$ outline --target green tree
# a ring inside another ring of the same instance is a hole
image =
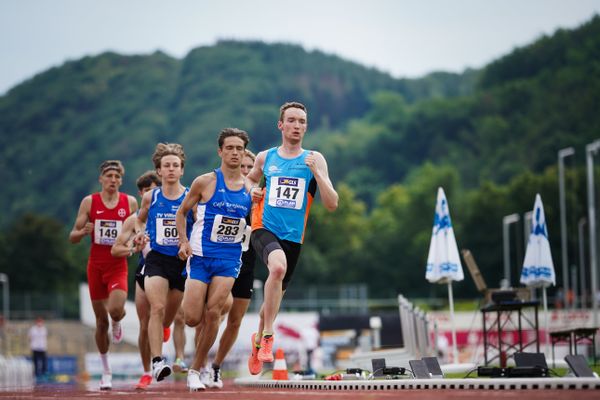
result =
[[[305,283],[313,283],[318,282],[322,284],[341,283],[357,283],[361,275],[361,271],[368,267],[364,262],[364,238],[367,225],[365,204],[357,199],[351,188],[342,183],[337,189],[339,196],[339,202],[338,209],[333,213],[328,211],[320,204],[315,204],[310,216],[305,239],[305,244],[298,268],[298,281]]]
[[[77,263],[70,251],[66,233],[63,225],[54,218],[42,215],[26,214],[15,220],[5,231],[0,262],[2,271],[6,271],[10,280],[11,290],[17,291],[54,292],[65,292],[77,290],[77,284],[82,276],[83,265]]]
[[[450,166],[438,167],[428,163],[410,175],[405,185],[393,185],[381,193],[376,207],[370,216],[368,234],[365,247],[368,251],[368,262],[371,267],[362,277],[376,293],[388,296],[400,293],[407,295],[421,295],[430,291],[429,283],[425,279],[425,269],[438,187],[443,186],[449,203],[455,231],[460,238],[461,229],[460,220],[462,199],[460,195],[460,182],[456,169]]]

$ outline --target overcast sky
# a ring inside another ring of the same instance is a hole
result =
[[[418,77],[433,71],[461,72],[468,67],[478,68],[520,46],[525,45],[545,34],[551,34],[558,28],[574,28],[600,12],[600,0],[352,0],[119,0],[0,0],[0,94],[26,79],[53,66],[109,50],[124,54],[147,54],[159,49],[172,56],[182,58],[194,47],[213,44],[219,39],[262,40],[266,42],[285,42],[303,45],[306,50],[317,49],[391,73],[394,77]]]

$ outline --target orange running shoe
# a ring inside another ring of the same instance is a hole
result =
[[[171,332],[170,327],[166,327],[164,328],[163,329],[163,341],[164,343],[168,342],[168,341],[170,337]]]
[[[152,380],[152,377],[153,376],[144,374],[140,379],[137,385],[136,384],[136,389],[143,390],[144,390],[151,384]]]
[[[267,338],[263,336],[261,340],[260,347],[257,356],[258,359],[263,362],[273,362],[274,358],[272,350],[274,338],[271,336]]]
[[[257,346],[255,341],[256,333],[254,333],[251,338],[252,343],[251,347],[252,349],[251,354],[248,360],[248,366],[249,370],[252,375],[256,375],[260,374],[262,370],[263,362],[257,358],[259,350]]]

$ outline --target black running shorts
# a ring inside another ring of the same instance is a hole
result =
[[[185,287],[185,281],[186,277],[181,274],[185,271],[186,261],[180,259],[176,256],[165,255],[154,250],[152,250],[146,255],[145,270],[145,276],[149,277],[156,276],[160,276],[168,280],[169,284],[169,289],[176,289],[183,292]]]
[[[301,244],[294,242],[277,238],[273,233],[263,228],[252,231],[251,237],[251,243],[255,250],[258,257],[267,265],[268,256],[273,251],[279,249],[283,250],[286,256],[287,268],[282,287],[285,291],[290,281],[298,261],[301,249]]]
[[[251,299],[253,290],[254,274],[254,270],[256,257],[256,253],[251,245],[246,252],[242,252],[242,266],[239,274],[235,281],[231,292],[233,297],[236,298]]]
[[[145,290],[144,286],[145,272],[145,266],[144,261],[146,261],[142,259],[138,264],[138,267],[136,268],[135,275],[135,280],[143,292]]]

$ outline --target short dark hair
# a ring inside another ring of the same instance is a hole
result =
[[[136,181],[136,185],[140,193],[144,189],[150,187],[153,183],[157,186],[161,186],[162,182],[155,171],[149,170],[142,174]]]
[[[241,138],[244,143],[244,149],[250,141],[249,135],[244,131],[237,128],[224,128],[220,133],[218,137],[218,145],[221,150],[224,143],[225,138],[235,136]]]
[[[283,121],[283,116],[286,110],[290,108],[298,108],[302,110],[306,113],[308,114],[307,108],[306,108],[304,104],[297,102],[285,102],[280,108],[280,112],[279,121]]]
[[[114,170],[118,172],[123,177],[125,173],[125,169],[123,165],[120,160],[107,160],[103,162],[102,162],[100,166],[99,165],[100,174],[102,175],[106,172],[110,170]]]

